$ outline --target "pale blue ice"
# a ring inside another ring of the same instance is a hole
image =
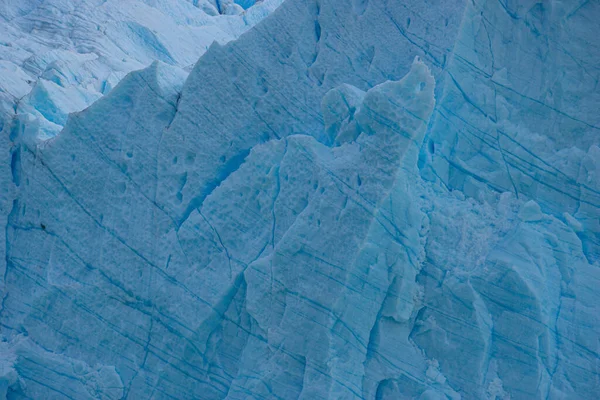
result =
[[[600,2],[593,0],[107,0],[0,0],[0,252],[0,398],[20,399],[492,399],[597,399],[600,392],[600,86]]]

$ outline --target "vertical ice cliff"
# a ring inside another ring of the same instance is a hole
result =
[[[62,132],[49,140],[35,139],[17,119],[4,128],[13,147],[10,165],[4,165],[14,190],[2,204],[8,212],[0,316],[0,394],[7,398],[136,399],[165,398],[188,399],[593,399],[600,390],[600,264],[597,256],[599,144],[596,126],[600,53],[592,38],[600,23],[600,11],[594,2],[484,0],[480,1],[288,0],[266,19],[232,43],[212,45],[188,74],[162,60],[126,76],[116,87],[86,110],[70,115]],[[248,6],[248,2],[205,1],[219,13]]]
[[[598,228],[600,202],[597,171],[600,160],[597,156],[599,119],[600,92],[598,88],[600,53],[591,33],[600,29],[597,17],[600,11],[596,2],[525,2],[481,1],[468,4],[448,69],[443,98],[439,101],[427,144],[422,151],[421,176],[503,210],[512,198],[521,209],[513,218],[519,223],[497,238],[495,246],[486,251],[479,268],[468,273],[469,280],[448,281],[431,300],[440,311],[425,306],[421,319],[435,321],[434,327],[426,327],[415,342],[436,358],[446,357],[447,374],[461,375],[462,385],[474,397],[482,395],[474,390],[484,381],[490,393],[498,393],[494,376],[503,384],[502,394],[514,398],[594,398],[599,389],[598,280]],[[426,262],[430,285],[448,275],[448,260],[446,256]],[[454,321],[445,313],[456,308],[471,313],[471,321]],[[448,358],[448,348],[467,348],[470,353],[456,352],[456,363]],[[467,323],[481,327],[477,336],[464,335]],[[457,369],[470,359],[468,376]],[[476,242],[470,252],[477,252],[482,244]]]
[[[579,234],[587,258],[592,264],[600,258],[598,221],[600,201],[598,179],[594,174],[600,129],[600,91],[598,87],[600,48],[592,32],[597,32],[600,26],[596,18],[600,12],[600,5],[596,2],[521,1],[517,2],[483,1],[469,4],[466,9],[461,32],[458,37],[451,62],[448,67],[445,93],[431,137],[433,171],[450,187],[458,189],[471,196],[477,196],[482,186],[497,193],[508,191],[524,198],[533,197],[547,211],[566,221],[565,213],[578,220],[586,229]]]
[[[11,167],[18,163],[19,153],[14,150],[21,140],[47,140],[62,130],[70,113],[81,111],[112,90],[127,73],[148,66],[156,59],[188,71],[213,41],[225,43],[237,37],[261,20],[279,5],[283,0],[264,0],[252,7],[253,1],[242,4],[248,10],[230,15],[219,15],[209,0],[195,1],[186,0],[162,1],[132,0],[84,1],[62,0],[7,0],[0,2],[0,250],[4,255],[6,222],[15,194],[15,188],[11,181]],[[6,261],[4,256],[0,260],[0,269],[4,270]],[[16,141],[15,131],[21,131],[20,138]]]

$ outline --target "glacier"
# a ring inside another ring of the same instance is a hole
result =
[[[0,128],[15,115],[21,117],[30,127],[31,134],[45,140],[55,135],[63,128],[69,113],[81,111],[110,91],[127,73],[146,67],[156,60],[188,70],[214,41],[223,44],[237,37],[261,20],[279,5],[283,0],[264,0],[255,5],[253,1],[244,1],[204,0],[199,1],[177,0],[167,2],[154,0],[105,1],[39,0],[14,1],[8,0],[0,4],[0,115]]]
[[[62,130],[70,113],[81,111],[112,90],[127,73],[147,67],[157,59],[187,72],[215,40],[223,44],[235,38],[265,17],[280,4],[283,0],[264,0],[253,6],[253,2],[240,3],[248,10],[225,13],[227,6],[238,6],[232,2],[222,1],[221,14],[217,11],[217,4],[212,0],[195,1],[181,0],[168,1],[132,0],[85,1],[59,0],[9,0],[0,2],[0,131],[6,128],[0,140],[1,157],[0,166],[0,226],[5,226],[15,193],[10,167],[19,156],[11,150],[13,139],[9,127],[19,125],[21,140],[37,141],[50,139]],[[5,253],[6,229],[0,229],[0,252]],[[5,270],[6,260],[4,256],[0,260],[0,269]]]
[[[1,7],[0,88],[6,108],[0,145],[7,157],[0,165],[2,243],[0,324],[0,395],[11,399],[594,399],[600,391],[600,68],[600,3],[593,1],[523,0],[447,0],[161,1],[78,1],[85,15],[80,29],[47,23],[76,2],[31,0]],[[56,50],[54,41],[80,38],[85,51]],[[122,57],[127,48],[127,68],[118,63]],[[88,47],[103,50],[95,59]]]

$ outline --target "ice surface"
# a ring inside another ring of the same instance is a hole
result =
[[[128,72],[142,68],[157,60],[188,70],[214,41],[224,43],[237,37],[264,18],[280,4],[283,0],[265,0],[241,14],[233,16],[209,16],[202,6],[211,4],[208,0],[193,2],[186,0],[161,1],[141,0],[74,1],[70,0],[8,0],[0,2],[0,133],[0,226],[5,226],[14,196],[10,167],[20,157],[13,152],[16,132],[20,131],[19,140],[30,142],[50,139],[62,130],[70,113],[81,111],[112,89]],[[5,228],[0,230],[0,251],[5,248]],[[0,269],[5,269],[6,257],[0,257]]]
[[[139,56],[157,62],[124,77],[108,67],[105,89],[68,89],[87,69],[60,66],[96,64],[97,59],[58,50],[30,58],[26,64],[39,71],[33,92],[19,82],[21,71],[10,64],[0,64],[14,78],[0,79],[15,94],[24,95],[20,115],[5,126],[1,145],[11,149],[10,162],[0,164],[6,242],[0,317],[0,393],[11,399],[39,398],[316,399],[594,399],[600,391],[600,262],[598,258],[600,165],[597,112],[600,54],[593,36],[600,28],[600,10],[595,2],[480,1],[288,0],[260,23],[233,42],[212,45],[188,74],[171,60],[186,54],[172,49],[148,23],[118,17],[107,24]],[[266,9],[250,2],[205,0],[170,9],[165,2],[142,2],[184,22],[188,6],[217,15],[243,12],[230,18],[261,19]],[[1,12],[5,19],[24,18],[42,1],[27,1]],[[85,101],[85,91],[106,94],[87,109],[67,116]]]
[[[0,7],[0,100],[19,105],[14,110],[0,109],[0,125],[14,114],[30,114],[58,125],[57,132],[63,127],[68,113],[82,110],[108,91],[127,73],[147,66],[156,60],[184,68],[191,67],[213,42],[225,43],[237,37],[259,21],[280,4],[283,0],[266,0],[253,7],[254,2],[231,3],[231,11],[222,14],[236,14],[228,16],[209,15],[203,6],[213,7],[209,0],[194,1],[182,0],[165,1],[149,0],[116,1],[29,0],[25,1],[5,1]],[[37,113],[29,109],[47,105],[42,99],[23,96],[38,89],[49,96],[48,103],[58,104],[67,113],[57,121],[43,113]],[[52,82],[58,86],[54,90],[45,90]]]
[[[469,196],[477,196],[483,186],[497,192],[510,191],[521,197],[533,196],[543,209],[557,215],[567,211],[586,225],[586,231],[581,236],[586,256],[592,264],[600,258],[600,232],[597,227],[600,198],[598,194],[598,179],[590,179],[583,170],[588,153],[597,147],[600,128],[600,92],[598,86],[600,46],[590,33],[599,29],[595,18],[600,12],[600,4],[593,2],[482,1],[469,4],[466,8],[463,25],[448,70],[447,85],[431,135],[432,144],[436,150],[432,157],[434,173],[450,187],[459,189]]]

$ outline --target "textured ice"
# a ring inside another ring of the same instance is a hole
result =
[[[248,2],[244,4],[248,9],[241,14],[233,16],[208,15],[204,6],[212,7],[210,1],[174,0],[170,1],[140,0],[75,1],[71,0],[7,0],[0,3],[0,226],[4,226],[14,198],[14,189],[10,169],[21,157],[13,151],[16,135],[20,141],[31,142],[52,138],[62,130],[70,113],[81,111],[105,94],[109,93],[128,72],[142,68],[158,60],[188,71],[214,40],[223,44],[237,37],[265,17],[280,4],[283,0],[265,0],[254,6]],[[6,229],[0,229],[0,251],[4,253]],[[6,257],[0,257],[0,269],[5,269]]]
[[[18,79],[0,78],[12,96],[23,95],[22,116],[6,123],[0,145],[11,148],[10,162],[1,165],[6,234],[0,317],[0,394],[8,398],[133,399],[169,398],[184,399],[594,399],[600,391],[600,281],[599,238],[600,143],[598,138],[600,54],[595,36],[600,29],[600,7],[597,2],[525,1],[287,0],[267,18],[232,42],[212,45],[188,74],[169,59],[177,55],[146,25],[120,18],[108,24],[153,64],[144,69],[108,79],[102,97],[83,111],[73,113],[88,92],[71,93],[60,83],[73,77],[45,65],[67,65],[87,56],[58,51],[29,61],[44,71],[31,92]],[[206,0],[188,3],[208,14],[263,18],[260,2]],[[40,1],[26,1],[1,15],[25,15]],[[144,1],[148,5],[183,16],[164,2]],[[11,64],[0,64],[12,77],[20,74]]]
[[[224,43],[237,37],[263,18],[280,4],[283,0],[266,0],[253,7],[255,1],[239,1],[239,5],[232,1],[186,0],[159,1],[155,0],[100,1],[44,0],[9,1],[0,3],[0,127],[15,115],[26,120],[31,117],[44,120],[35,123],[42,126],[52,124],[54,136],[65,125],[67,113],[80,111],[105,94],[129,72],[145,67],[157,60],[183,68],[190,68],[214,41]],[[58,117],[47,113],[50,103],[61,109]],[[218,11],[210,12],[216,4],[222,4],[222,15]],[[47,138],[48,132],[40,132],[41,138]]]

